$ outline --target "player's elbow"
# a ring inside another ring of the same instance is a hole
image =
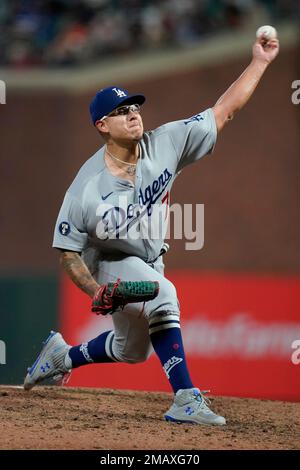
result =
[[[220,132],[229,121],[233,119],[234,115],[234,114],[231,110],[227,110],[224,106],[216,104],[212,109],[213,109],[215,119],[216,123],[217,131]]]

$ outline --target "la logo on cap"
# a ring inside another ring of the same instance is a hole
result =
[[[124,97],[126,97],[127,96],[125,92],[117,88],[113,88],[112,90],[116,93],[119,98]]]

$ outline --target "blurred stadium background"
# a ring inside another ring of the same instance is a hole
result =
[[[251,58],[251,47],[257,26],[273,24],[278,30],[281,41],[281,53],[264,77],[251,101],[220,136],[213,157],[207,157],[198,165],[187,168],[176,182],[172,195],[172,203],[205,203],[205,245],[201,251],[184,251],[184,240],[171,240],[171,251],[166,255],[167,275],[176,284],[182,309],[183,332],[192,373],[198,385],[221,395],[246,396],[300,401],[300,366],[292,363],[292,342],[300,338],[300,318],[299,115],[299,106],[292,104],[292,82],[300,78],[298,28],[299,0],[168,0],[162,1],[120,0],[52,0],[0,0],[0,79],[6,83],[6,105],[0,105],[1,143],[1,205],[0,340],[6,344],[6,364],[0,364],[0,384],[19,384],[50,329],[60,328],[70,343],[78,343],[93,337],[110,326],[110,319],[94,317],[89,312],[89,301],[63,277],[58,264],[58,253],[51,248],[53,228],[65,191],[83,162],[103,144],[90,123],[88,111],[89,101],[97,89],[114,84],[147,95],[143,116],[146,129],[154,128],[164,122],[190,116],[213,105],[226,88],[237,78]],[[169,390],[168,385],[155,357],[146,364],[130,365],[94,365],[74,371],[71,384],[149,390]],[[198,292],[191,299],[190,291]]]

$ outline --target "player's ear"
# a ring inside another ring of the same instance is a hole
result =
[[[105,120],[100,120],[95,123],[95,125],[96,127],[100,133],[104,133],[105,134],[109,132],[107,124]]]

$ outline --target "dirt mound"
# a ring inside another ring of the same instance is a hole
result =
[[[225,416],[228,422],[227,426],[218,427],[168,423],[163,420],[163,414],[169,407],[172,400],[171,394],[102,389],[50,387],[38,387],[29,392],[25,392],[21,389],[2,386],[0,390],[0,421],[5,432],[1,434],[0,449],[101,449],[110,450],[155,449],[159,450],[210,449],[300,449],[300,403],[293,403],[222,397],[212,398],[212,409]]]

